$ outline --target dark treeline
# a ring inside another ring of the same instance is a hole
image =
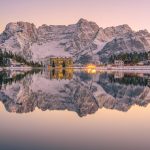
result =
[[[115,60],[120,60],[124,61],[124,64],[136,64],[141,61],[145,61],[148,60],[148,53],[147,52],[143,52],[139,53],[135,52],[133,53],[121,53],[117,55],[112,55],[109,59],[109,63],[114,63]]]
[[[42,62],[40,63],[35,62],[31,61],[28,61],[24,58],[23,57],[16,54],[13,54],[10,50],[8,53],[5,49],[5,51],[2,51],[0,48],[0,66],[2,67],[6,67],[10,65],[10,59],[14,60],[19,63],[24,64],[28,66],[35,67],[42,67],[43,66]]]
[[[109,75],[109,81],[112,83],[117,83],[125,85],[133,85],[138,86],[136,85],[145,86],[149,86],[148,79],[143,77],[128,75],[129,74],[125,74],[124,77],[120,78],[115,78],[114,75]]]

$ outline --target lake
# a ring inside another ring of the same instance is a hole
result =
[[[0,117],[1,121],[0,130],[0,149],[3,150],[60,150],[139,150],[150,150],[150,132],[150,79],[150,72],[128,72],[106,71],[86,70],[60,69],[58,70],[34,70],[23,72],[25,71],[10,71],[0,72]]]

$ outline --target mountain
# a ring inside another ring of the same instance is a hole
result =
[[[75,63],[79,63],[84,64],[88,63],[93,62],[99,63],[100,61],[107,62],[109,56],[113,54],[123,53],[130,52],[141,52],[150,50],[150,34],[147,30],[143,30],[136,32],[131,29],[128,25],[122,25],[114,27],[103,28],[99,27],[96,23],[88,21],[84,19],[80,19],[76,24],[68,25],[69,26],[61,25],[43,25],[37,28],[34,24],[29,23],[25,22],[9,23],[3,32],[0,36],[0,48],[4,50],[11,51],[20,55],[24,57],[28,60],[38,61],[42,61],[51,56],[69,56],[73,57]]]

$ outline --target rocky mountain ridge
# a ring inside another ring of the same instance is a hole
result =
[[[128,25],[122,25],[114,27],[109,27],[104,29],[98,26],[96,23],[88,21],[84,19],[80,19],[76,24],[68,25],[69,26],[61,25],[43,25],[37,28],[34,24],[25,22],[9,23],[6,27],[4,31],[0,36],[0,48],[4,50],[11,51],[20,55],[24,57],[29,60],[40,61],[44,60],[49,57],[54,56],[69,56],[73,57],[75,63],[82,64],[92,62],[98,63],[101,61],[105,62],[110,55],[114,54],[130,52],[141,52],[150,50],[150,33],[146,30],[141,30],[137,32],[133,31]]]

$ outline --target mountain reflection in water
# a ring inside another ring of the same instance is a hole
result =
[[[149,104],[150,100],[150,74],[134,73],[112,72],[109,73],[105,72],[98,72],[86,70],[82,71],[81,70],[65,69],[59,69],[57,70],[44,71],[38,70],[34,70],[26,72],[17,71],[1,72],[0,75],[0,98],[5,107],[8,112],[25,113],[34,111],[36,107],[43,111],[48,110],[63,110],[74,111],[81,117],[85,116],[89,114],[93,114],[99,109],[104,108],[109,109],[113,109],[125,112],[129,110],[133,105],[137,105],[145,107]]]

